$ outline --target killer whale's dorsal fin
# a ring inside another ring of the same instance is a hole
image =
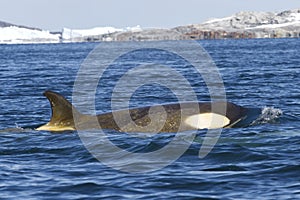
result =
[[[74,122],[73,113],[75,114],[79,113],[75,108],[66,98],[59,94],[55,92],[51,91],[45,91],[42,95],[46,96],[49,101],[51,106],[52,114],[50,121],[46,124],[38,128],[35,130],[59,131],[70,130],[75,130],[75,126]]]

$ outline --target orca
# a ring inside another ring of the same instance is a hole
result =
[[[46,91],[44,94],[50,102],[52,113],[50,121],[46,124],[36,128],[36,130],[51,131],[55,132],[59,131],[95,129],[111,129],[122,132],[140,132],[144,133],[159,132],[173,132],[193,130],[204,129],[230,128],[235,126],[247,118],[247,113],[249,113],[249,109],[229,102],[190,102],[169,104],[141,107],[124,110],[120,110],[101,114],[93,116],[80,113],[64,96],[52,91]],[[115,115],[122,121],[121,125],[115,121]],[[151,118],[159,119],[152,123]],[[164,122],[161,126],[161,120],[163,118]],[[130,115],[131,119],[128,119],[128,112]],[[257,111],[256,115],[261,112]],[[157,131],[157,126],[160,129]]]

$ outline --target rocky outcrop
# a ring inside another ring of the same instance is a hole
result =
[[[130,31],[118,33],[113,34],[106,38],[106,39],[111,38],[108,40],[115,41],[145,41],[164,40],[178,40],[182,39],[181,36],[182,35],[180,32],[172,30],[173,29],[144,29],[146,30],[136,31]]]

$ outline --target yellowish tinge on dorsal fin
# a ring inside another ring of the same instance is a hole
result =
[[[50,103],[52,112],[52,115],[50,121],[46,124],[42,126],[37,128],[36,130],[56,131],[75,130],[75,126],[74,122],[73,113],[74,111],[74,114],[79,113],[72,105],[70,102],[61,95],[57,93],[51,91],[47,91],[43,93],[48,99]]]

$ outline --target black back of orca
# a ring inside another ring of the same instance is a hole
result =
[[[60,94],[50,91],[46,91],[44,94],[48,99],[50,103],[52,111],[52,116],[50,121],[45,125],[38,127],[37,130],[60,131],[82,129],[93,129],[97,128],[108,129],[113,129],[118,131],[127,132],[174,132],[191,130],[217,128],[241,126],[248,123],[253,119],[248,117],[248,114],[253,111],[229,102],[189,102],[178,104],[169,104],[136,108],[125,110],[120,110],[112,112],[100,114],[96,116],[82,114],[67,100]],[[161,116],[165,116],[163,123],[162,125]],[[118,116],[118,121],[122,124],[116,122],[115,116]],[[164,108],[162,109],[155,109],[157,108]],[[130,117],[127,116],[129,112]]]

